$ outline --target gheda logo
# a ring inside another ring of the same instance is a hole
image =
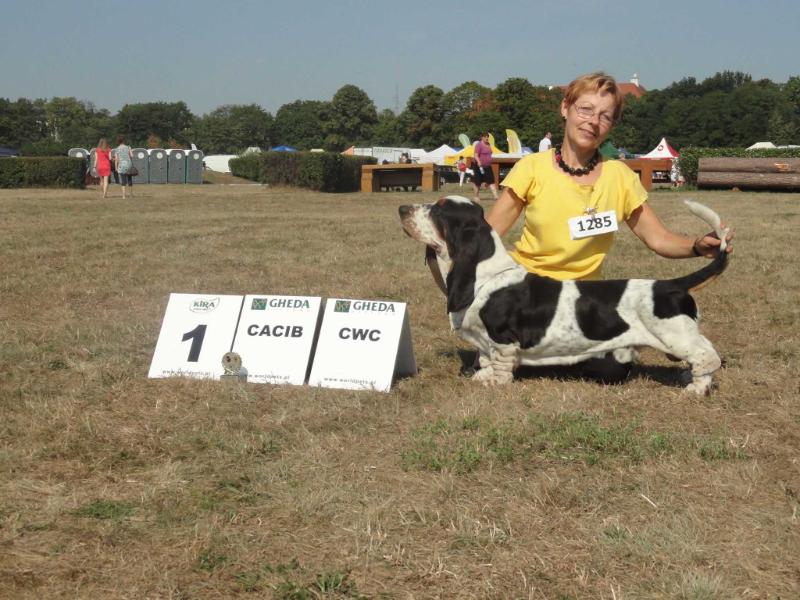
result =
[[[210,312],[216,309],[220,302],[219,296],[215,298],[197,298],[191,302],[190,311],[197,313],[205,313]]]
[[[254,298],[251,305],[251,310],[266,310],[267,307],[274,308],[303,309],[310,309],[310,301],[306,298],[298,298],[275,297],[271,298]]]
[[[348,300],[336,300],[334,308],[334,312],[340,312],[349,313],[350,309],[351,302]]]

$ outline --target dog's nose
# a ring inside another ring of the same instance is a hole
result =
[[[403,205],[399,207],[399,213],[401,217],[405,217],[411,213],[413,209],[412,206],[408,205]]]

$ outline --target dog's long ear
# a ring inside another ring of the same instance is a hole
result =
[[[452,260],[452,268],[447,277],[448,300],[447,305],[448,312],[456,312],[468,307],[474,301],[474,290],[477,276],[476,271],[478,263],[491,257],[495,250],[490,227],[483,218],[482,213],[475,218],[472,214],[469,219],[451,219],[446,222],[446,237],[449,255]]]

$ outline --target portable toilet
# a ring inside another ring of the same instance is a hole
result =
[[[186,184],[203,184],[203,152],[199,150],[191,150],[187,152],[186,169]]]
[[[148,150],[149,156],[148,161],[149,183],[154,184],[164,184],[168,182],[167,176],[168,170],[168,157],[167,152],[163,149],[158,148]]]
[[[144,184],[149,183],[149,160],[148,151],[143,148],[136,148],[131,150],[132,156],[132,163],[138,171],[138,174],[132,177],[132,182],[135,184]]]
[[[97,174],[94,172],[92,172],[92,166],[94,162],[95,148],[93,148],[88,152],[87,165],[87,172],[91,177],[96,178]]]
[[[171,149],[167,151],[168,153],[168,183],[177,183],[184,184],[186,181],[186,151],[181,149]]]

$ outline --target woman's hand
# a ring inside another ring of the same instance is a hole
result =
[[[712,231],[696,239],[693,244],[692,249],[695,255],[709,258],[713,258],[719,255],[719,250],[721,241],[715,232]],[[734,236],[734,231],[727,229],[723,223],[722,226],[726,233],[726,253],[733,253],[733,247],[732,240]]]

